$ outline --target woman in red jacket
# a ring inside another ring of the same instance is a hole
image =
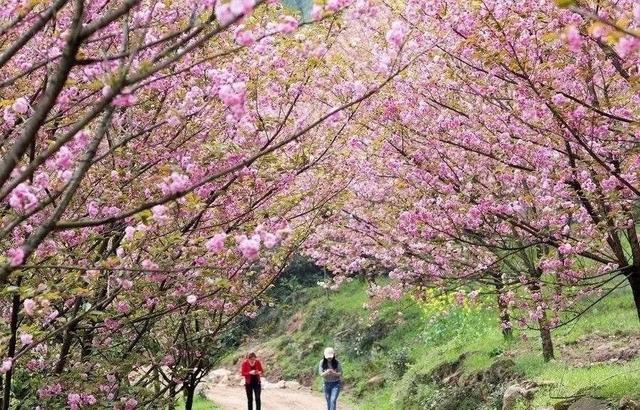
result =
[[[248,410],[253,410],[253,398],[255,394],[256,410],[261,410],[261,404],[260,397],[261,389],[260,378],[263,373],[263,369],[261,363],[254,352],[251,352],[242,363],[241,368],[241,373],[245,380],[245,386],[248,402]]]

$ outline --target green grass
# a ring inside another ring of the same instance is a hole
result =
[[[527,332],[531,338],[527,344],[530,349],[529,353],[520,353],[515,359],[518,366],[529,378],[540,381],[554,381],[555,385],[545,389],[535,397],[534,405],[547,405],[555,403],[554,397],[567,397],[582,392],[616,401],[625,395],[637,396],[640,391],[640,357],[625,364],[613,363],[604,363],[581,367],[574,367],[562,361],[562,354],[556,350],[557,359],[546,364],[538,353],[539,348],[535,332]],[[554,331],[553,336],[555,346],[571,345],[578,351],[585,348],[579,344],[584,338],[595,333],[603,335],[621,335],[640,331],[636,310],[629,289],[624,288],[605,299],[572,324]]]
[[[373,392],[371,395],[367,396],[366,400],[358,403],[358,409],[363,410],[396,410],[397,408],[394,402],[393,398],[393,393],[392,389],[387,388]]]
[[[329,292],[326,297],[316,300],[316,302],[323,304],[324,302],[328,304],[337,311],[364,316],[363,304],[367,302],[367,298],[366,294],[363,290],[363,283],[359,281],[352,281],[343,285],[339,292]]]
[[[420,338],[423,342],[412,348],[412,355],[416,361],[413,367],[421,367],[423,372],[428,372],[444,361],[452,362],[464,353],[466,357],[462,373],[469,374],[487,369],[494,361],[494,357],[503,353],[514,358],[517,367],[528,378],[539,381],[554,381],[554,385],[542,389],[536,394],[533,407],[555,404],[561,398],[583,393],[610,399],[615,402],[625,395],[637,395],[640,390],[640,358],[624,364],[611,363],[578,368],[563,363],[558,347],[567,344],[574,344],[583,337],[592,333],[611,334],[638,332],[640,328],[634,304],[628,289],[622,289],[605,299],[580,318],[569,325],[554,331],[552,335],[556,346],[556,354],[559,359],[546,363],[542,359],[537,331],[524,331],[529,339],[523,340],[517,334],[513,341],[505,341],[499,331],[495,311],[491,308],[467,312],[453,310],[441,318],[429,317]],[[402,380],[394,386],[388,386],[367,398],[358,408],[364,410],[398,408],[393,400],[401,391]],[[402,344],[413,338],[417,329],[413,328],[407,331],[407,337],[403,337],[401,331],[397,331],[393,343]]]
[[[581,336],[595,331],[603,333],[628,332],[637,331],[640,329],[638,318],[632,297],[630,288],[625,287],[606,298],[596,305],[583,316],[576,321],[565,327],[555,331],[555,337],[562,338],[564,342],[574,341]]]
[[[540,358],[526,357],[517,359],[519,367],[526,370],[527,376],[537,381],[554,381],[554,385],[544,389],[541,394],[537,394],[533,405],[550,405],[557,401],[556,397],[566,397],[581,393],[617,400],[626,395],[636,395],[640,390],[640,358],[624,364],[602,364],[581,368],[575,368],[558,361],[554,361],[550,363],[544,363]]]
[[[218,410],[219,408],[212,402],[200,396],[196,396],[194,400],[193,406],[192,410]],[[184,399],[179,399],[176,404],[176,410],[184,409]]]

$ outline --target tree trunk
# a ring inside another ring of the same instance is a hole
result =
[[[546,310],[543,310],[543,316],[539,319],[538,323],[540,328],[540,335],[542,344],[543,356],[545,362],[549,361],[554,359],[554,350],[553,343],[550,330],[548,324],[546,313]]]
[[[542,344],[543,355],[544,361],[549,361],[554,358],[554,348],[548,321],[546,308],[543,307],[540,318],[538,320],[539,331]],[[539,279],[541,276],[541,271],[536,268],[535,275],[531,280],[529,287],[532,293],[539,293],[541,296],[541,289]]]
[[[13,296],[12,300],[11,321],[10,326],[11,334],[8,346],[7,357],[12,358],[15,354],[17,341],[18,319],[18,313],[20,309],[20,295],[16,292]],[[11,389],[13,366],[5,373],[2,402],[2,410],[8,410],[9,408],[11,397]],[[17,285],[19,286],[21,281],[20,279]]]
[[[185,410],[192,410],[195,393],[195,390],[196,386],[194,382],[193,384],[193,377],[190,377],[191,381],[189,383],[185,383],[184,389],[185,403]]]
[[[77,321],[75,321],[65,330],[63,338],[63,342],[61,348],[58,361],[57,362],[54,369],[54,373],[58,375],[62,373],[67,362],[68,355],[69,355],[75,334],[77,326]],[[79,309],[81,305],[81,298],[78,298],[74,306],[73,315],[72,319],[75,318],[78,313]]]
[[[512,329],[510,321],[510,316],[508,310],[508,305],[502,298],[504,288],[504,284],[501,275],[497,272],[492,272],[491,274],[493,279],[497,294],[496,298],[499,311],[499,316],[501,321],[501,325],[503,337],[507,340],[513,339]]]
[[[625,273],[631,288],[639,320],[640,318],[640,240],[637,233],[635,222],[633,226],[627,229],[627,236],[632,258],[632,265],[629,271]]]
[[[176,406],[176,398],[175,385],[173,384],[171,384],[169,388],[169,395],[170,399],[168,407],[168,410],[175,410]]]
[[[91,327],[84,331],[82,338],[81,358],[84,359],[90,356],[93,350],[93,339],[95,326],[95,322],[91,321]]]
[[[631,271],[627,279],[630,285],[635,304],[636,309],[639,320],[640,320],[640,268],[633,266]]]

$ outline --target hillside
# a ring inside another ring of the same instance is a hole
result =
[[[590,398],[604,399],[614,408],[631,409],[640,397],[640,328],[632,303],[625,290],[611,296],[572,324],[553,332],[557,358],[548,363],[543,361],[535,331],[518,331],[512,340],[504,340],[498,325],[497,313],[488,300],[460,305],[445,298],[436,298],[422,305],[408,298],[398,302],[388,302],[364,308],[368,302],[364,282],[352,281],[335,293],[311,286],[291,291],[279,307],[267,309],[255,320],[254,327],[241,347],[222,361],[231,367],[246,350],[256,350],[267,366],[269,379],[294,379],[318,389],[321,384],[314,370],[324,346],[334,345],[343,364],[349,401],[361,410],[408,409],[485,409],[505,408],[544,408],[565,409],[582,397],[572,408],[598,408],[598,402]]]

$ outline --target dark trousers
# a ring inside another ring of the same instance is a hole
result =
[[[248,410],[253,410],[253,399],[255,394],[256,410],[261,410],[261,402],[260,398],[261,390],[261,384],[246,384],[245,387],[248,403]]]

